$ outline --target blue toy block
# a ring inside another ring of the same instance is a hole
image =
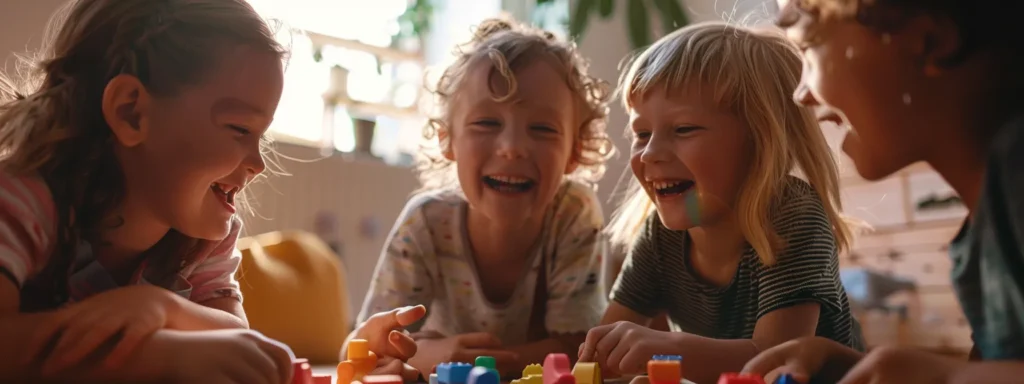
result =
[[[785,374],[781,376],[775,381],[775,384],[798,384],[796,380],[789,374]]]
[[[485,367],[475,367],[469,372],[467,384],[499,384],[499,378],[495,370]]]
[[[437,368],[438,384],[466,384],[470,370],[474,367],[470,364],[466,363],[453,362],[455,363],[443,363],[438,365]]]
[[[651,360],[662,361],[682,361],[682,356],[678,355],[654,355]]]

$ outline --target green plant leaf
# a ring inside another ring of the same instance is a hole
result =
[[[651,43],[649,16],[646,7],[642,0],[629,0],[628,13],[628,26],[629,36],[632,44],[635,49],[645,47]]]
[[[596,0],[579,0],[570,22],[569,29],[569,33],[572,39],[579,39],[585,31]]]
[[[614,0],[599,0],[599,12],[600,16],[604,19],[608,19],[612,17],[614,10]]]
[[[657,8],[662,21],[663,33],[668,34],[689,24],[688,17],[679,3],[680,0],[652,0]]]

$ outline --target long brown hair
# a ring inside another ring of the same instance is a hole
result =
[[[101,99],[107,83],[115,76],[125,74],[137,77],[151,93],[164,96],[175,94],[182,86],[201,82],[224,48],[234,45],[247,45],[284,55],[284,50],[276,41],[270,26],[243,0],[78,0],[69,3],[54,15],[46,29],[44,47],[33,55],[20,58],[18,76],[0,76],[0,167],[14,175],[37,175],[45,180],[53,195],[59,216],[57,244],[46,268],[33,284],[22,289],[34,290],[50,303],[23,304],[38,310],[60,304],[58,297],[67,294],[66,278],[79,240],[95,241],[103,222],[122,201],[126,182],[120,164],[114,154],[112,133],[101,113]],[[164,255],[153,259],[168,272],[161,278],[171,278],[200,250],[210,246],[209,242],[191,238],[172,230],[157,246]]]

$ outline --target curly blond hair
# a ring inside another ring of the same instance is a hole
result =
[[[573,43],[560,40],[550,32],[501,18],[484,20],[476,29],[472,40],[456,48],[456,60],[444,70],[431,91],[436,113],[432,113],[423,132],[424,142],[418,166],[422,190],[453,188],[459,185],[452,162],[442,155],[450,145],[451,113],[453,101],[466,80],[472,66],[482,59],[491,60],[492,72],[499,74],[508,84],[507,95],[493,95],[494,101],[503,102],[516,93],[515,69],[537,59],[553,59],[563,67],[567,86],[573,91],[578,112],[573,159],[580,165],[569,177],[593,185],[603,176],[606,161],[614,154],[614,147],[606,132],[609,101],[611,97],[610,87],[607,83],[588,74],[588,64],[581,56]]]
[[[226,46],[245,45],[284,56],[286,50],[278,44],[270,27],[244,0],[79,0],[70,2],[54,15],[47,27],[43,47],[35,55],[22,57],[17,76],[0,76],[0,166],[12,175],[41,177],[48,185],[58,211],[58,243],[50,262],[37,279],[42,286],[26,286],[22,292],[35,290],[38,296],[66,295],[66,279],[55,274],[66,273],[79,239],[95,241],[108,215],[120,205],[125,193],[124,174],[114,152],[112,133],[103,116],[100,105],[106,85],[113,77],[126,74],[137,77],[152,94],[174,95],[181,87],[202,82]],[[209,241],[190,238],[173,230],[157,246],[154,263],[163,274],[156,279],[172,278],[177,270],[189,264],[197,251],[210,245]],[[39,310],[57,303],[38,303]]]

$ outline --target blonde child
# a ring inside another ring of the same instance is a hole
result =
[[[836,164],[813,115],[790,102],[801,68],[798,53],[782,36],[719,23],[700,23],[666,35],[637,57],[621,80],[621,94],[630,118],[629,128],[633,136],[630,163],[634,177],[624,205],[616,213],[609,227],[616,242],[633,244],[611,293],[612,301],[599,326],[591,330],[580,350],[581,361],[596,361],[610,373],[640,373],[653,354],[680,354],[686,359],[686,378],[696,382],[714,382],[721,373],[738,371],[761,350],[797,337],[819,335],[854,348],[860,348],[859,330],[851,316],[845,292],[839,280],[837,254],[850,240],[850,227],[840,213]],[[667,312],[672,333],[646,328],[652,318]],[[799,171],[807,181],[791,175]]]
[[[263,140],[282,91],[282,51],[268,27],[244,0],[81,0],[70,3],[52,20],[48,41],[18,88],[14,79],[4,79],[0,117],[0,336],[0,381],[37,382],[41,380],[284,383],[291,375],[291,351],[249,330],[234,275],[241,255],[234,248],[240,226],[235,214],[242,188],[264,170]]]
[[[607,93],[599,81],[587,75],[586,67],[572,44],[556,40],[551,34],[502,20],[484,20],[473,38],[441,76],[436,91],[442,114],[428,126],[427,138],[439,144],[440,154],[431,157],[420,174],[424,189],[409,200],[388,238],[359,319],[366,320],[370,314],[405,306],[426,305],[427,319],[411,327],[419,352],[408,362],[425,374],[437,363],[449,361],[471,362],[479,355],[494,356],[505,373],[519,371],[525,363],[541,362],[547,353],[574,351],[588,328],[596,324],[606,303],[599,285],[601,210],[592,189],[580,181],[594,182],[599,177],[611,147],[605,133]]]
[[[973,333],[975,362],[941,356],[910,348],[880,347],[865,355],[821,338],[804,338],[767,350],[748,364],[747,370],[773,378],[787,372],[803,383],[813,377],[824,382],[861,383],[1019,383],[1024,372],[1024,269],[1021,241],[1024,215],[1021,204],[1024,173],[1021,169],[1024,144],[1024,102],[1021,98],[1024,81],[1021,72],[1024,48],[1019,37],[1019,16],[1024,10],[1024,2],[972,0],[926,1],[892,0],[872,3],[840,0],[784,1],[779,23],[802,49],[806,67],[795,97],[798,102],[815,110],[822,119],[835,120],[851,127],[842,146],[864,179],[879,180],[917,161],[926,161],[952,186],[964,201],[970,214],[948,249],[953,262],[952,283]]]

